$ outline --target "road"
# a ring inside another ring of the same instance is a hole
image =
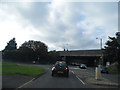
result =
[[[80,71],[80,69],[77,67],[68,67],[70,68],[69,77],[60,76],[52,77],[51,74],[51,70],[52,66],[50,65],[31,65],[32,66],[41,66],[46,68],[47,70],[47,72],[43,75],[36,79],[32,81],[27,82],[20,86],[18,87],[21,88],[101,88],[99,87],[103,88],[103,86],[92,85],[88,84],[74,73],[74,72],[79,71]],[[87,70],[82,70],[84,72],[88,71],[88,73],[93,71],[90,71],[89,69]],[[25,66],[29,66],[29,65],[25,65]],[[107,86],[106,88],[108,88]]]
[[[85,84],[84,86],[83,83],[78,80],[80,79],[77,79],[75,75],[71,72],[70,73],[70,77],[69,78],[61,76],[59,78],[58,76],[54,77],[51,76],[51,71],[49,70],[46,74],[40,77],[34,81],[30,83],[29,84],[24,86],[23,88],[86,88]]]
[[[52,77],[51,74],[51,70],[52,66],[48,65],[39,65],[43,67],[44,67],[48,70],[47,73],[46,73],[35,80],[22,87],[20,88],[87,88],[86,85],[85,85],[77,78],[75,74],[74,75],[72,71],[69,72],[69,77],[59,76]],[[40,66],[38,65],[31,65],[34,66]],[[29,66],[28,64],[27,66]]]

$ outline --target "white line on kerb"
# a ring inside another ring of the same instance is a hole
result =
[[[85,85],[85,84],[77,75],[76,77]]]
[[[19,88],[21,88],[27,84],[33,81],[35,78],[33,78],[33,79],[27,82],[20,86],[16,89],[15,90],[17,90]]]

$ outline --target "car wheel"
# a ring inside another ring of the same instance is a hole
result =
[[[54,76],[54,73],[52,73],[52,76]]]

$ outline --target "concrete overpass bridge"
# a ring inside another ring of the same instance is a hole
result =
[[[102,54],[102,51],[100,50],[74,50],[70,51],[59,51],[60,56],[65,58],[66,62],[69,64],[76,63],[78,64],[83,63],[88,65],[86,66],[96,66],[97,65]]]

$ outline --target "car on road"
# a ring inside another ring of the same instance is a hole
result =
[[[69,77],[69,68],[65,61],[57,61],[56,63],[52,68],[52,76],[57,75],[66,75],[64,76]]]
[[[36,64],[36,61],[32,61],[33,64]]]
[[[87,66],[85,64],[81,64],[80,63],[79,68],[83,69],[87,69]]]
[[[102,65],[98,65],[98,68],[100,68],[100,72],[103,73],[104,73],[108,74],[109,72],[108,73],[108,68]]]

